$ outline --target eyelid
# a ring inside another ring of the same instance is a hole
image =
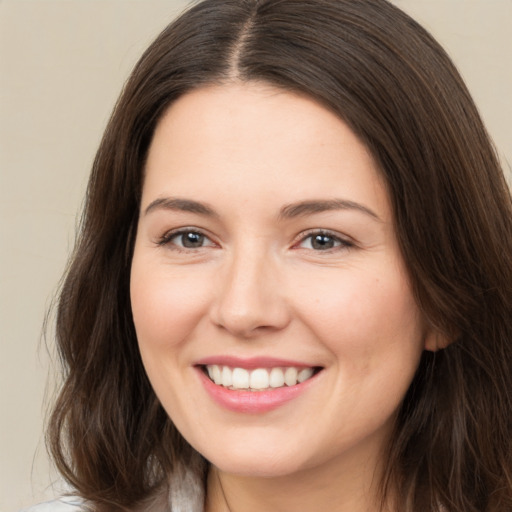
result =
[[[193,226],[182,226],[184,227],[174,228],[167,231],[155,241],[156,245],[163,247],[172,245],[172,250],[184,252],[195,251],[209,247],[218,247],[218,244],[213,240],[211,235],[203,229]],[[332,248],[321,251],[312,249],[316,252],[323,252],[327,253],[351,248],[356,245],[353,239],[338,232],[323,228],[312,228],[302,232],[296,236],[292,243],[292,249],[302,249],[309,250],[301,247],[299,245],[309,238],[315,235],[324,235],[332,238],[339,244]],[[190,232],[200,234],[209,242],[208,245],[195,248],[191,248],[183,247],[177,244],[172,244],[171,241],[173,238]]]
[[[180,251],[196,251],[203,248],[215,246],[219,245],[213,241],[211,236],[206,232],[203,229],[192,226],[183,226],[185,227],[175,228],[167,231],[156,240],[156,245],[163,247],[173,245],[173,250]],[[189,248],[180,246],[176,244],[171,244],[171,240],[175,237],[187,233],[196,233],[202,235],[211,243],[207,245],[197,248]]]
[[[319,253],[323,252],[326,253],[339,250],[348,249],[356,245],[353,239],[347,236],[331,230],[323,228],[313,228],[302,232],[295,238],[292,244],[292,249],[301,249],[300,244],[310,237],[317,235],[323,235],[328,236],[334,239],[335,241],[340,243],[340,245],[336,247],[322,251],[314,251]]]

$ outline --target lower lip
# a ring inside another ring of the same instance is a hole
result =
[[[216,384],[209,379],[199,366],[197,370],[202,383],[207,392],[216,403],[227,409],[235,412],[257,414],[267,412],[280,407],[297,397],[306,391],[316,379],[318,374],[299,384],[292,386],[287,386],[261,391],[232,390]]]

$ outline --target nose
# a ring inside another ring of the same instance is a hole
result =
[[[256,337],[266,333],[278,331],[286,327],[290,321],[290,312],[283,288],[283,277],[279,270],[279,264],[262,251],[246,250],[240,250],[230,258],[218,276],[216,295],[211,310],[211,316],[213,323],[238,338],[247,339]]]

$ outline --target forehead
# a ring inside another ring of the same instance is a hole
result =
[[[266,84],[248,83],[206,87],[195,90],[183,96],[170,106],[160,121],[154,135],[147,160],[144,196],[161,194],[217,196],[221,191],[224,195],[232,191],[239,198],[246,195],[248,199],[262,194],[286,202],[305,200],[309,198],[333,198],[334,194],[349,195],[348,199],[355,201],[371,201],[374,208],[388,211],[387,196],[380,175],[369,151],[339,117],[309,97],[281,90]]]

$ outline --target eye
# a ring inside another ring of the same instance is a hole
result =
[[[316,251],[326,251],[338,248],[347,248],[352,246],[352,243],[337,236],[331,233],[322,231],[317,231],[309,234],[301,239],[298,245],[299,248],[310,249]]]
[[[197,249],[210,246],[214,246],[214,244],[207,236],[200,232],[189,229],[182,229],[184,230],[175,231],[165,234],[159,242],[158,244],[163,246],[168,245],[174,246],[178,249]]]

